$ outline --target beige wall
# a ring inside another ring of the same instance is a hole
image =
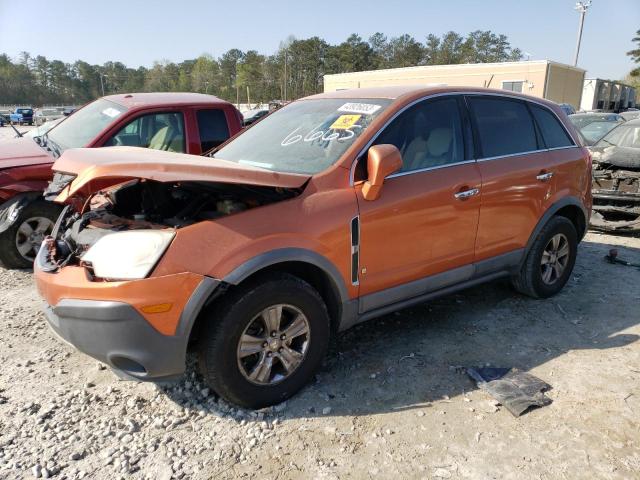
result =
[[[563,65],[551,63],[549,66],[549,74],[547,80],[547,91],[544,98],[560,103],[569,103],[577,110],[580,105],[583,90],[585,71],[572,68],[567,68]]]
[[[548,68],[553,70],[553,82],[557,82],[550,91],[547,87],[547,92],[551,91],[555,101],[572,103],[576,108],[579,104],[584,74],[583,70],[547,61],[532,61],[485,64],[473,64],[426,66],[327,75],[323,78],[325,92],[343,89],[395,85],[412,85],[445,84],[451,86],[472,86],[502,89],[504,81],[524,81],[522,93],[545,98],[545,84]]]

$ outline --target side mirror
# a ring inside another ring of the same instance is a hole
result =
[[[385,178],[389,175],[401,169],[403,164],[401,154],[396,146],[388,144],[382,144],[371,147],[368,152],[367,164],[368,174],[368,179],[364,184],[362,190],[364,199],[371,201],[376,200],[380,195],[380,191]]]

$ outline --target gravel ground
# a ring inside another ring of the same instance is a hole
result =
[[[611,246],[620,246],[620,257],[640,263],[640,239],[590,233],[581,246],[574,275],[561,295],[541,302],[516,295],[503,280],[396,313],[351,329],[339,337],[314,383],[289,402],[260,412],[241,411],[215,398],[201,382],[192,364],[182,383],[164,386],[121,381],[102,365],[57,340],[45,324],[30,272],[0,270],[0,478],[110,479],[231,478],[413,478],[640,479],[640,269],[608,264],[602,259]],[[552,404],[516,418],[475,386],[459,367],[485,364],[518,367],[550,383]],[[0,129],[0,138],[11,138],[9,128]]]
[[[287,403],[257,413],[237,409],[215,398],[199,379],[192,365],[183,382],[172,386],[120,381],[104,366],[59,342],[45,324],[30,272],[0,270],[0,364],[0,478],[236,478],[240,477],[289,478],[596,478],[619,479],[640,478],[640,312],[640,270],[606,263],[602,258],[612,245],[620,246],[620,256],[640,263],[640,239],[590,234],[582,245],[574,274],[564,291],[553,299],[538,301],[518,296],[501,280],[358,326],[340,336],[315,382]],[[550,382],[552,404],[515,418],[474,385],[458,367],[486,364],[517,367]]]

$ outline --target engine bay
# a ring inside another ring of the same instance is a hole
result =
[[[116,232],[146,229],[178,229],[203,221],[210,221],[297,196],[302,190],[288,188],[202,182],[183,182],[165,183],[152,180],[134,180],[95,193],[83,201],[79,208],[66,207],[57,223],[48,246],[49,252],[48,265],[56,268],[79,261],[80,257],[103,236]]]

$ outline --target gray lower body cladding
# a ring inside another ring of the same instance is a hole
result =
[[[45,305],[45,313],[47,321],[56,334],[64,341],[86,354],[108,365],[122,377],[140,380],[168,380],[176,378],[185,372],[186,353],[191,330],[200,311],[220,282],[207,278],[196,289],[184,309],[175,335],[164,335],[153,328],[133,306],[123,302],[88,300],[64,299],[54,306]]]

